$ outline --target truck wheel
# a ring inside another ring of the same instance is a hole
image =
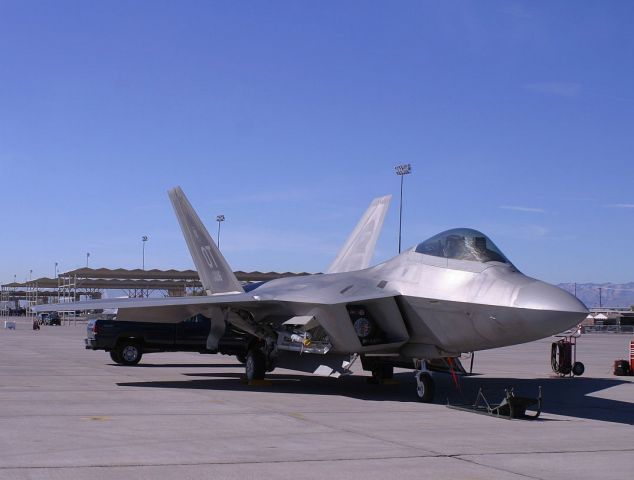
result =
[[[124,341],[118,346],[117,353],[121,361],[121,364],[130,366],[138,364],[142,356],[142,351],[140,346],[137,342],[133,341]]]
[[[247,353],[245,365],[246,377],[248,381],[257,380],[263,380],[265,375],[266,367],[266,360],[264,354],[257,348],[251,348]]]
[[[425,403],[429,403],[433,402],[435,386],[434,381],[429,373],[422,372],[417,375],[417,395],[420,401]]]
[[[111,360],[118,364],[121,364],[122,362],[122,361],[117,350],[112,350],[109,352]]]

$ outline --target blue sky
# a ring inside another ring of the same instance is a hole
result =
[[[147,235],[146,268],[189,268],[193,267],[165,191],[180,184],[215,236],[217,213],[225,214],[220,246],[232,267],[243,270],[324,271],[372,198],[390,193],[396,195],[377,248],[376,262],[392,257],[397,249],[399,183],[393,165],[411,162],[414,172],[405,179],[403,241],[406,248],[444,229],[465,226],[482,230],[527,274],[555,283],[565,281],[634,281],[634,192],[632,188],[634,139],[634,3],[627,1],[488,2],[372,1],[283,2],[157,1],[0,1],[0,195],[4,209],[0,239],[0,282],[53,275],[55,261],[62,271],[83,266],[89,251],[91,267],[134,268],[141,265],[141,235]]]

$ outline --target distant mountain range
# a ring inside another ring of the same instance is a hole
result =
[[[576,295],[588,308],[609,307],[629,307],[634,305],[634,282],[621,284],[609,283],[603,283],[599,284],[595,283],[580,283],[576,284]],[[572,293],[575,291],[575,283],[563,283],[558,285],[561,288]]]

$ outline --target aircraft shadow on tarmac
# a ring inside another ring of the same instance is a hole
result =
[[[473,404],[480,387],[490,403],[499,403],[504,396],[504,388],[513,388],[516,395],[532,397],[537,397],[539,385],[542,387],[543,397],[542,413],[634,425],[634,403],[588,396],[593,393],[629,382],[623,380],[579,377],[563,378],[550,377],[533,379],[499,378],[483,378],[479,376],[459,377],[459,390],[448,375],[436,374],[436,404],[444,404],[448,401],[453,404]],[[306,375],[268,374],[267,379],[271,384],[260,386],[249,386],[241,381],[242,375],[238,373],[220,372],[203,373],[184,373],[185,376],[198,378],[179,381],[158,381],[117,383],[118,386],[127,387],[192,389],[201,389],[269,393],[320,395],[338,395],[362,400],[383,401],[418,402],[415,392],[415,381],[412,373],[398,373],[393,377],[399,382],[392,384],[378,385],[367,383],[368,376],[350,376],[334,379]]]

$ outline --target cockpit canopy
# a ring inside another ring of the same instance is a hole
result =
[[[501,262],[509,265],[513,265],[489,238],[480,232],[472,229],[462,228],[458,228],[445,231],[436,235],[421,243],[416,247],[415,251],[422,254],[458,260],[476,261],[481,263],[492,262]]]

